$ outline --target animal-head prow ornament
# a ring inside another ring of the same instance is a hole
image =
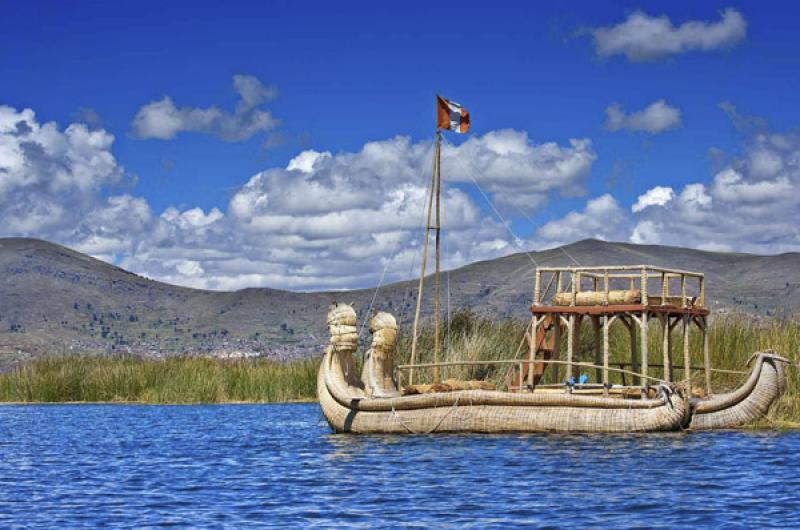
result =
[[[348,304],[333,302],[329,307],[327,315],[327,323],[330,336],[330,345],[332,350],[339,353],[347,353],[351,354],[356,351],[358,344],[357,316],[355,310]]]

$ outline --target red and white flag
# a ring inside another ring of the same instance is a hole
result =
[[[443,98],[437,95],[437,127],[441,129],[454,131],[458,133],[466,133],[470,126],[470,117],[468,112],[460,104]]]

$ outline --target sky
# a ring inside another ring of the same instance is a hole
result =
[[[28,2],[0,2],[0,236],[38,237],[63,244],[148,277],[180,285],[219,290],[264,287],[298,290],[347,289],[413,277],[419,264],[426,187],[430,179],[436,93],[465,105],[473,123],[468,134],[444,133],[442,172],[444,183],[444,267],[449,268],[517,252],[549,248],[587,238],[766,254],[800,251],[800,104],[800,9],[791,3],[641,2],[460,3],[436,8],[424,2]]]

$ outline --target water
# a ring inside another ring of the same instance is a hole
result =
[[[412,437],[331,435],[316,405],[304,405],[158,406],[84,405],[0,406],[0,527],[140,527],[168,525],[187,527],[283,527],[287,526],[374,527],[400,526],[470,528],[523,526],[540,527],[719,527],[729,528],[800,527],[800,432],[739,432],[610,436],[596,435],[428,436]]]

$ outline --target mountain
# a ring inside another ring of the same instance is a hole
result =
[[[175,286],[150,280],[67,248],[41,240],[21,238],[0,238],[0,367],[31,356],[72,352],[130,352],[149,356],[203,352],[223,356],[266,355],[281,359],[318,354],[325,339],[325,312],[333,299],[354,303],[362,316],[367,311],[375,289],[303,293],[255,287],[233,292],[206,291]],[[733,309],[761,315],[787,315],[800,311],[800,253],[790,253],[772,256],[701,251],[692,249],[585,240],[564,247],[514,255],[476,263],[450,271],[443,276],[443,304],[452,308],[466,307],[494,317],[527,317],[536,264],[553,266],[621,264],[647,264],[706,272],[708,304],[716,311]],[[376,296],[375,309],[393,312],[405,323],[413,317],[416,280],[383,286]],[[432,301],[432,282],[428,281],[425,297]]]

